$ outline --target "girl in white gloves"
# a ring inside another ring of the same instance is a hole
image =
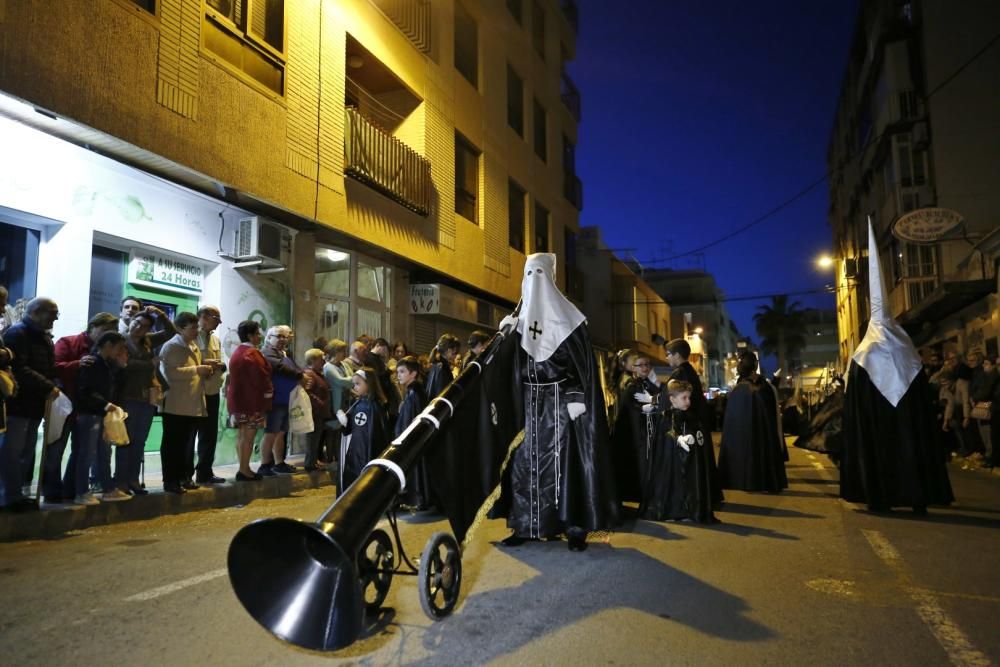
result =
[[[337,410],[337,418],[342,426],[342,436],[340,456],[340,482],[338,489],[338,496],[355,481],[367,463],[381,454],[390,442],[390,434],[386,418],[386,400],[372,368],[363,366],[353,373],[353,393],[358,397],[347,411]]]

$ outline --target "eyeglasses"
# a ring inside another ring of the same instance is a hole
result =
[[[632,365],[635,367],[650,367],[650,364],[648,363],[637,363]]]

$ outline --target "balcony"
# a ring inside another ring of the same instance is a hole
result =
[[[406,36],[417,49],[426,54],[431,54],[431,5],[430,0],[370,0],[374,5]]]
[[[575,32],[578,32],[578,22],[579,24],[578,8],[575,0],[560,0],[560,8],[564,16]]]
[[[345,110],[345,174],[367,185],[408,209],[426,217],[429,213],[431,198],[431,162],[390,134],[368,120],[355,108],[348,106]]]
[[[567,73],[564,70],[561,74],[561,79],[560,90],[562,103],[566,107],[577,122],[579,123],[581,119],[581,99],[579,91]]]
[[[583,203],[582,181],[573,172],[564,172],[564,196],[578,211],[582,211]]]

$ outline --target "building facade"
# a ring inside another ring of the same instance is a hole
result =
[[[861,5],[828,150],[830,202],[829,217],[836,255],[839,362],[843,370],[865,332],[870,311],[867,272],[867,217],[871,217],[881,257],[890,309],[919,347],[981,351],[996,356],[1000,334],[1000,302],[997,298],[997,265],[1000,252],[1000,131],[995,120],[1000,114],[1000,48],[991,41],[1000,22],[1000,4],[984,0],[950,4],[929,0],[865,0]],[[942,215],[937,209],[960,225],[914,236],[906,223]]]
[[[439,335],[493,327],[518,299],[525,254],[544,250],[560,255],[562,286],[570,275],[583,191],[573,165],[581,100],[564,68],[575,52],[575,4],[553,0],[70,0],[58,3],[29,0],[0,3],[0,143],[5,149],[0,174],[1,283],[11,286],[11,300],[45,294],[61,305],[56,337],[80,331],[94,311],[117,311],[120,298],[132,293],[176,312],[212,302],[222,307],[221,338],[231,341],[242,318],[294,325],[299,357],[314,337],[351,339],[363,333],[408,342],[416,353],[428,352]]]

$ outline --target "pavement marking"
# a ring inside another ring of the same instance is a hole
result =
[[[226,575],[228,572],[228,568],[222,568],[162,586],[124,598],[125,602],[133,602],[146,601],[170,594],[188,587],[212,580]]]
[[[988,667],[992,664],[989,658],[974,647],[969,639],[954,622],[938,602],[936,593],[929,590],[912,585],[901,556],[898,551],[880,531],[862,528],[862,533],[875,553],[895,572],[904,590],[916,604],[916,610],[918,615],[947,654],[952,664],[958,667]]]

